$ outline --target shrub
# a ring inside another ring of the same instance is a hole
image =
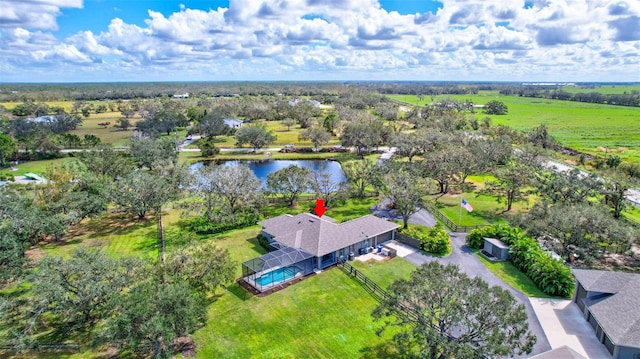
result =
[[[475,229],[470,232],[466,239],[467,246],[474,249],[482,249],[484,244],[484,238],[495,238],[504,242],[505,244],[510,245],[523,236],[524,232],[520,228],[502,224],[496,225],[488,226]]]
[[[524,236],[511,245],[510,252],[510,258],[512,262],[517,268],[528,276],[536,285],[540,289],[547,294],[562,297],[569,297],[574,287],[574,279],[568,267],[558,260],[554,259],[551,254],[543,250],[534,238]]]
[[[428,253],[436,255],[444,255],[451,252],[451,246],[450,237],[442,225],[439,222],[437,225],[431,228],[423,227],[417,227],[413,226],[403,230],[403,234],[407,235],[416,239],[420,242],[421,249]]]
[[[241,228],[255,224],[258,219],[255,215],[249,214],[241,214],[230,220],[218,222],[212,222],[207,220],[206,216],[197,217],[191,220],[188,225],[189,229],[199,234],[213,234],[235,229]]]
[[[444,255],[451,252],[452,248],[449,235],[439,222],[437,225],[431,228],[429,232],[427,237],[421,242],[423,248],[426,252],[438,255]]]
[[[538,288],[547,294],[555,296],[568,297],[573,289],[574,285],[574,279],[569,268],[559,261],[553,258],[549,253],[542,249],[538,243],[534,238],[526,236],[520,228],[506,225],[493,225],[473,230],[467,237],[466,242],[470,248],[478,249],[482,248],[484,242],[483,238],[495,238],[499,239],[510,246],[510,260],[515,266],[535,283]]]
[[[273,251],[274,248],[271,245],[268,239],[262,234],[258,234],[256,238],[258,242],[259,245],[268,252]]]

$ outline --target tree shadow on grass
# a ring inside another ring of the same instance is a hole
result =
[[[248,291],[248,290],[244,288],[237,282],[233,284],[226,287],[227,291],[239,299],[243,301],[245,301],[253,297],[253,294]]]
[[[255,251],[261,255],[267,253],[266,249],[261,246],[258,242],[257,238],[255,237],[250,237],[245,240],[251,244],[251,249]]]
[[[396,348],[394,343],[391,341],[387,341],[374,346],[371,346],[360,349],[362,355],[359,359],[398,359],[406,357],[401,355]]]
[[[98,218],[86,220],[70,229],[67,234],[67,237],[77,237],[86,235],[92,237],[104,237],[112,235],[122,235],[130,233],[133,231],[155,224],[155,220],[146,218],[141,219],[137,219],[136,216],[129,213],[110,213]]]

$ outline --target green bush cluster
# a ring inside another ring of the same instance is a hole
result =
[[[420,241],[421,249],[428,253],[439,255],[444,255],[451,252],[452,249],[449,235],[441,224],[439,223],[435,226],[430,228],[422,227],[410,227],[402,231],[404,234],[417,239]]]
[[[191,220],[188,225],[189,229],[199,234],[213,234],[235,229],[243,228],[255,224],[258,219],[253,215],[244,215],[242,216],[238,216],[232,221],[216,222],[210,221],[204,216],[198,217]]]
[[[256,238],[258,242],[259,245],[268,252],[273,251],[273,248],[270,243],[268,239],[262,234],[258,234]]]
[[[15,181],[15,180],[14,176],[10,174],[6,174],[0,173],[0,181]]]
[[[510,245],[524,236],[524,232],[519,228],[501,224],[497,225],[487,226],[472,230],[466,238],[466,243],[469,248],[478,249],[482,249],[484,245],[484,238],[493,238],[498,239],[508,245]]]
[[[569,268],[560,261],[555,259],[547,252],[542,249],[535,239],[525,236],[513,244],[510,249],[510,259],[515,266],[524,273],[546,294],[563,297],[569,297],[574,287],[574,279]]]
[[[574,287],[574,278],[569,268],[560,261],[553,258],[551,254],[542,249],[538,243],[534,238],[526,236],[520,228],[503,225],[495,225],[473,230],[467,237],[467,245],[472,248],[477,249],[483,247],[483,238],[496,238],[501,240],[506,244],[510,246],[510,259],[513,264],[517,268],[533,281],[540,290],[549,295],[564,297],[569,297]]]

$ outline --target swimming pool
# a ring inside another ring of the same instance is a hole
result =
[[[295,277],[295,276],[298,271],[296,267],[283,267],[275,270],[264,274],[260,277],[256,278],[255,283],[261,286],[267,286],[281,282],[289,280]]]

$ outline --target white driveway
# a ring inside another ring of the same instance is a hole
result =
[[[554,349],[561,347],[565,345],[569,347],[587,358],[598,359],[612,358],[604,346],[598,340],[593,329],[588,322],[584,319],[580,310],[577,305],[570,300],[530,298],[530,302],[543,329],[550,345]]]
[[[414,248],[401,243],[394,240],[386,242],[382,244],[397,251],[397,256],[401,257],[405,257],[418,251]]]

